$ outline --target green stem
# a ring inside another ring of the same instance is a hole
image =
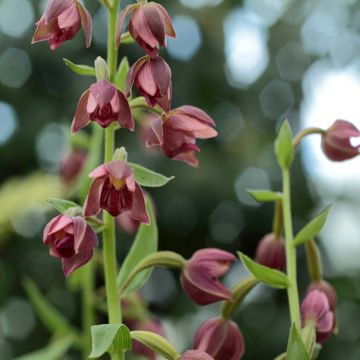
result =
[[[273,232],[276,236],[277,240],[279,238],[282,232],[283,228],[283,219],[282,202],[283,201],[279,200],[275,202],[274,207],[274,211],[273,224],[272,229],[273,227]]]
[[[290,313],[291,321],[299,330],[301,326],[300,318],[299,299],[297,281],[296,247],[293,246],[293,232],[291,212],[290,178],[289,169],[282,169],[283,183],[283,212],[284,224],[286,243],[286,252],[287,270],[287,274],[290,280],[291,284],[287,289]]]
[[[300,143],[303,138],[311,134],[317,134],[324,135],[326,134],[326,130],[319,128],[313,127],[309,127],[311,128],[307,128],[299,132],[294,138],[293,143],[293,147],[296,148]]]

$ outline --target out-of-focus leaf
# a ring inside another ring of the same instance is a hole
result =
[[[66,66],[70,68],[73,72],[79,75],[86,76],[96,76],[95,68],[85,65],[80,65],[76,64],[65,58],[63,58],[63,60]]]
[[[147,197],[146,203],[150,218],[150,225],[141,224],[140,226],[133,244],[121,267],[120,271],[117,278],[117,284],[120,289],[129,275],[139,262],[147,256],[157,251],[158,243],[158,232],[155,214],[151,200]],[[141,287],[151,274],[152,269],[148,269],[143,271],[137,275],[126,289],[125,288],[124,294],[128,295]]]
[[[287,354],[286,358],[290,360],[311,360],[309,355],[307,352],[301,336],[296,327],[295,324],[292,324],[290,331],[288,342],[287,350]]]
[[[54,198],[48,198],[47,201],[49,203],[54,207],[61,213],[65,213],[68,210],[75,207],[80,207],[79,205],[72,201],[62,199]]]
[[[249,189],[247,190],[246,190],[256,201],[261,202],[267,202],[278,201],[282,199],[282,195],[281,193],[268,190],[253,190]]]
[[[135,178],[138,184],[142,186],[149,187],[161,187],[167,184],[167,183],[175,178],[174,176],[168,177],[165,176],[161,174],[134,163],[128,163],[132,170],[133,170]]]
[[[293,136],[291,128],[288,120],[285,120],[282,125],[278,134],[277,138],[275,142],[275,153],[280,167],[285,169],[289,167],[293,159],[294,152],[292,144]]]

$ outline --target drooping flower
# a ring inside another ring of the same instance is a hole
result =
[[[164,59],[159,56],[153,57],[146,56],[141,58],[135,63],[134,63],[130,69],[127,77],[126,96],[129,97],[133,85],[139,94],[139,95],[144,96],[149,106],[154,107],[157,103],[165,112],[169,111],[171,103],[172,97],[171,69]]]
[[[69,275],[75,270],[89,261],[92,257],[93,253],[93,248],[99,244],[95,233],[91,227],[85,220],[85,219],[79,216],[73,217],[63,214],[52,219],[45,227],[43,235],[43,243],[50,246],[50,255],[62,259],[62,265],[65,276]]]
[[[101,165],[91,172],[90,177],[94,178],[84,205],[84,216],[88,217],[97,214],[102,209],[106,210],[113,216],[117,216],[124,212],[129,211],[134,219],[147,224],[149,223],[149,216],[146,209],[144,195],[141,188],[135,181],[133,172],[126,162],[121,160],[115,160],[108,163]]]
[[[196,350],[189,350],[185,352],[180,359],[181,360],[215,360],[210,355],[202,351]]]
[[[192,166],[198,166],[198,161],[195,154],[201,150],[196,144],[196,139],[206,139],[215,137],[217,133],[215,129],[215,123],[205,112],[198,108],[186,105],[172,110],[167,114],[164,113],[161,118],[157,118],[151,122],[147,137],[147,146],[152,147],[160,146],[167,157],[185,162]]]
[[[171,20],[166,10],[159,3],[143,1],[135,4],[129,5],[120,13],[117,26],[117,44],[120,45],[121,37],[123,30],[125,20],[127,15],[131,14],[128,29],[130,34],[137,43],[152,57],[157,55],[160,46],[165,47],[166,45],[166,36],[172,37],[176,36]]]
[[[301,306],[302,321],[305,326],[309,324],[315,326],[316,336],[316,341],[321,344],[323,343],[330,337],[335,325],[335,320],[334,313],[331,311],[329,301],[327,297],[324,292],[317,290],[312,290],[307,294],[302,303]]]
[[[107,80],[100,80],[94,84],[82,94],[78,104],[71,128],[72,133],[75,133],[85,126],[91,121],[96,121],[101,127],[106,128],[115,120],[122,127],[134,131],[134,122],[132,118],[129,104],[123,93]]]
[[[317,290],[322,292],[327,296],[329,303],[331,311],[335,312],[337,301],[337,295],[335,290],[333,286],[328,282],[324,280],[319,280],[321,281],[315,281],[310,284],[307,291],[308,293],[314,290]]]
[[[273,232],[264,236],[260,241],[257,247],[256,251],[255,260],[259,263],[265,266],[282,271],[285,271],[286,265],[285,245],[284,240],[282,236],[278,237]]]
[[[235,256],[228,252],[222,250],[209,248],[199,250],[187,261],[182,271],[181,278],[181,283],[185,292],[193,301],[199,305],[205,305],[223,300],[231,300],[231,295],[229,290],[220,282],[219,277],[223,275],[228,271],[231,262],[235,260]]]
[[[75,36],[83,26],[86,40],[86,47],[89,47],[91,43],[92,31],[92,23],[91,16],[85,7],[78,0],[50,0],[47,5],[44,13],[36,25],[37,25],[32,41],[33,44],[42,41],[48,41],[52,50],[56,49],[62,45],[62,43],[75,37]]]
[[[236,323],[219,317],[206,320],[198,329],[195,335],[193,348],[198,350],[203,351],[210,355],[216,360],[240,360],[245,352],[245,343],[241,332]]]
[[[79,149],[74,148],[70,151],[62,158],[60,162],[59,173],[61,179],[65,184],[69,185],[74,182],[80,173],[86,160],[87,156],[86,151]]]
[[[360,145],[352,145],[350,141],[352,137],[360,137],[360,131],[351,123],[347,121],[343,120],[336,120],[334,123],[326,132],[322,137],[322,148],[325,154],[330,160],[335,161],[342,161],[350,159],[358,155],[359,153]]]

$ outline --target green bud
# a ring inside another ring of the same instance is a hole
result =
[[[309,323],[311,324],[307,324],[301,331],[301,334],[305,347],[309,354],[311,359],[313,358],[314,350],[315,352],[316,338],[316,334],[314,324]]]
[[[127,161],[127,152],[125,148],[123,147],[116,149],[114,154],[113,156],[113,160],[116,160]]]
[[[96,77],[97,81],[104,80],[108,80],[109,78],[109,73],[106,61],[102,58],[101,57],[97,57],[95,61],[95,65]]]

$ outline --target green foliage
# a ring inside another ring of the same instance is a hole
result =
[[[97,358],[101,356],[107,352],[112,353],[117,353],[125,351],[131,350],[132,346],[131,338],[129,329],[125,325],[121,324],[103,324],[99,325],[91,326],[92,347],[92,351],[88,358]]]
[[[56,209],[61,213],[64,213],[70,209],[75,207],[79,208],[80,206],[74,202],[67,200],[55,198],[48,198],[47,201],[49,203]]]
[[[127,279],[132,270],[147,256],[157,251],[158,243],[158,231],[154,209],[151,200],[147,197],[146,203],[150,218],[150,225],[141,224],[138,231],[134,242],[122,265],[117,278],[117,285],[120,289]],[[147,269],[138,274],[125,290],[124,294],[129,294],[135,291],[141,287],[151,274],[152,269]]]
[[[70,68],[73,72],[79,75],[86,76],[96,76],[95,68],[85,65],[80,65],[76,64],[65,58],[63,58],[63,60],[66,66]]]
[[[293,136],[291,128],[288,120],[285,120],[282,125],[278,134],[277,138],[275,142],[275,153],[279,164],[281,168],[285,169],[289,168],[293,159],[294,153],[292,142],[293,140]]]
[[[293,244],[297,246],[303,243],[312,239],[319,234],[325,224],[331,208],[331,206],[327,206],[322,212],[306,225],[301,229],[295,237],[294,242]]]
[[[127,57],[125,55],[122,59],[117,71],[115,79],[115,83],[119,90],[123,91],[125,90],[126,80],[127,75],[129,70],[129,62]]]
[[[292,324],[289,335],[287,350],[287,354],[286,359],[293,360],[310,360],[310,356],[307,352],[301,336],[295,325],[296,324]]]
[[[273,202],[278,201],[282,199],[282,193],[268,190],[253,190],[250,189],[246,190],[256,201],[261,202]]]
[[[258,280],[269,286],[281,289],[286,288],[290,286],[290,281],[286,274],[282,272],[262,265],[257,263],[244,254],[238,251],[238,256],[244,265],[253,276]]]

